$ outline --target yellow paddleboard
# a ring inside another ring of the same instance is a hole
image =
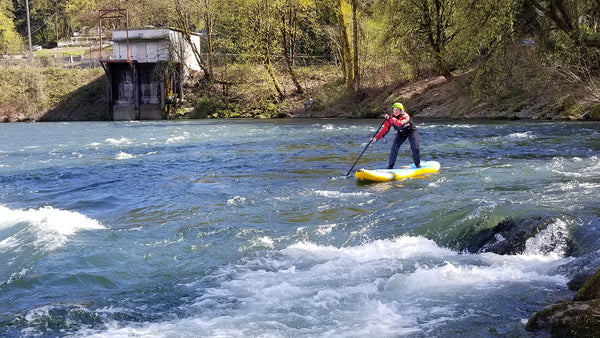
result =
[[[437,173],[440,169],[440,163],[436,161],[425,161],[421,163],[421,167],[417,168],[414,164],[394,169],[375,169],[371,170],[367,169],[360,169],[356,171],[355,176],[358,180],[373,181],[379,182],[400,180],[402,179],[420,176],[430,173]]]

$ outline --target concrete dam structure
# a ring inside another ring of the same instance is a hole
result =
[[[191,47],[184,39],[182,32],[172,29],[134,29],[112,31],[113,53],[112,58],[101,61],[107,76],[107,95],[109,111],[109,115],[114,120],[153,120],[166,118],[169,103],[183,98],[182,83],[188,69],[193,70],[201,70],[192,52]],[[200,36],[194,33],[191,37],[197,51],[200,52]]]

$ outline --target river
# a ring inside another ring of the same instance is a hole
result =
[[[284,119],[279,120],[220,120],[34,123],[0,124],[0,262],[0,335],[11,337],[125,337],[129,336],[176,337],[450,337],[533,336],[523,328],[528,318],[547,305],[574,297],[566,284],[581,268],[600,263],[600,122],[534,122],[418,121],[422,159],[440,161],[441,172],[422,178],[386,183],[365,184],[345,175],[379,126],[380,120]],[[525,219],[551,216],[554,220],[548,229],[527,243],[526,251],[517,255],[461,252],[458,248],[468,230],[491,227],[505,219]],[[393,134],[367,148],[355,169],[385,167]],[[411,163],[408,144],[402,145],[397,164]],[[573,255],[567,254],[567,237],[577,245]]]

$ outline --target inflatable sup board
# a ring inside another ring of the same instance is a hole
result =
[[[416,168],[414,164],[400,167],[396,169],[359,169],[355,174],[356,179],[360,180],[380,182],[400,180],[402,179],[420,176],[431,173],[437,173],[440,169],[440,163],[436,161],[423,161],[420,168]]]

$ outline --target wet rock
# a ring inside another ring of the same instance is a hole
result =
[[[586,301],[600,299],[600,269],[593,275],[592,275],[578,291],[574,297],[574,301]],[[597,314],[600,316],[600,313]]]
[[[540,218],[536,217],[522,220],[506,219],[500,222],[492,228],[481,230],[474,234],[462,247],[462,251],[473,253],[491,252],[502,255],[513,255],[525,252],[527,240],[535,236],[546,228],[556,220],[552,217]],[[544,249],[552,252],[553,246],[557,243],[547,243],[548,247]]]
[[[526,328],[529,331],[548,331],[552,336],[559,337],[597,337],[600,333],[600,269],[592,277],[588,279],[575,296],[573,301],[556,304],[536,313],[527,323]]]
[[[600,332],[600,299],[590,301],[562,303],[547,308],[535,314],[527,323],[526,328],[529,331],[544,331],[548,332],[555,337],[597,337]]]

